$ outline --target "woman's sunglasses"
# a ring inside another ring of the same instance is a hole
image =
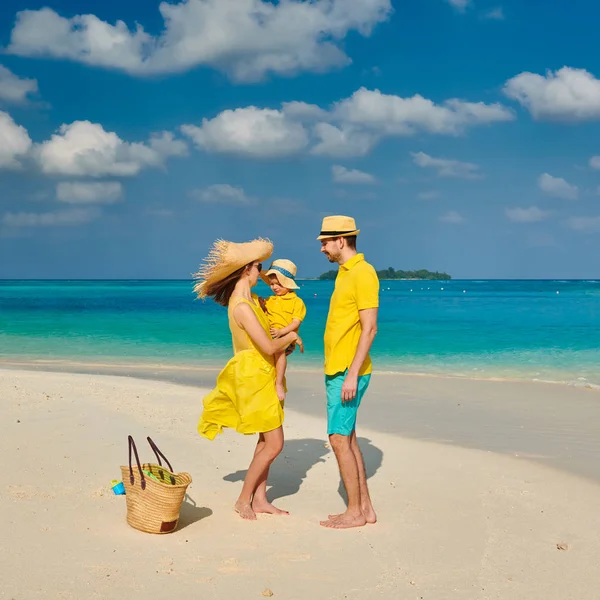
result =
[[[260,274],[261,270],[262,272],[262,264],[260,263],[258,264],[255,265],[255,266]]]

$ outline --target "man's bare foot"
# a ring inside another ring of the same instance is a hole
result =
[[[249,520],[256,520],[256,515],[252,507],[249,503],[245,503],[238,500],[234,506],[234,510],[240,515],[242,519]]]
[[[289,512],[276,507],[268,501],[259,502],[257,501],[253,501],[252,508],[255,513],[259,513],[281,515],[289,515]]]
[[[363,506],[362,509],[363,514],[365,517],[367,523],[369,524],[373,524],[377,522],[377,516],[371,504],[367,505],[369,506]]]
[[[365,526],[367,522],[365,517],[361,511],[360,515],[353,515],[346,513],[342,514],[336,519],[330,519],[326,521],[321,521],[320,525],[327,528],[342,529]]]
[[[365,517],[366,523],[373,524],[377,522],[377,517],[372,505],[362,507],[362,512]],[[330,521],[337,521],[347,513],[342,513],[340,514],[333,514],[327,516]]]

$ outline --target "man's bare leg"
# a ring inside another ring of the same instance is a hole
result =
[[[376,523],[377,517],[372,504],[368,488],[367,481],[366,470],[363,457],[357,439],[355,429],[350,436],[350,444],[357,463],[359,482],[361,504],[361,508],[367,522],[371,524]],[[344,513],[339,514],[329,515],[329,520],[338,520]]]
[[[337,434],[333,434],[329,436],[330,442],[335,454],[348,498],[348,506],[346,511],[338,517],[334,519],[329,519],[320,523],[324,527],[340,529],[345,528],[358,527],[366,524],[366,519],[362,512],[361,503],[359,473],[357,461],[351,446],[350,437]]]
[[[256,520],[256,515],[252,506],[252,501],[260,483],[264,480],[265,492],[266,490],[266,478],[268,474],[269,467],[282,450],[283,446],[283,433],[282,426],[272,431],[261,434],[264,438],[260,438],[255,451],[254,457],[250,465],[239,497],[235,505],[235,509],[243,519]]]

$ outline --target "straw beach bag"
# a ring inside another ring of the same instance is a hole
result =
[[[129,448],[129,466],[121,466],[122,477],[126,493],[127,515],[127,521],[130,526],[141,531],[158,534],[169,533],[176,529],[179,518],[181,506],[188,486],[193,481],[188,473],[174,473],[169,462],[149,436],[147,440],[156,456],[158,464],[150,463],[140,464],[139,458],[136,446],[132,436],[128,436]],[[137,469],[132,466],[132,449],[136,459]],[[169,468],[162,467],[161,456]]]

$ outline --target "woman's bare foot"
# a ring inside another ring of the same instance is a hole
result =
[[[346,512],[334,519],[329,519],[326,521],[321,521],[320,525],[327,528],[341,529],[365,526],[367,522],[365,517],[362,513],[355,515],[347,513]]]
[[[249,503],[238,501],[235,503],[234,509],[243,519],[248,520],[256,520],[256,515],[252,507]]]
[[[289,515],[289,512],[276,507],[268,501],[253,501],[252,508],[255,513],[260,513],[280,515]]]

